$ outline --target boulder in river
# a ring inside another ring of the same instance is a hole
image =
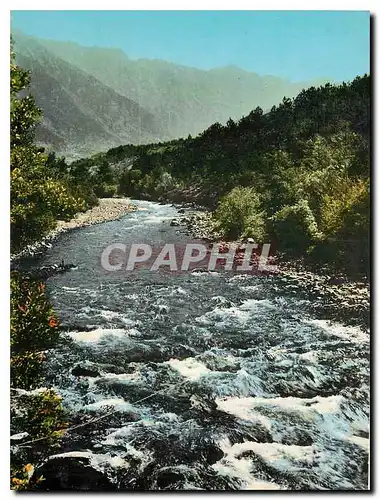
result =
[[[51,491],[70,490],[93,491],[109,491],[117,489],[101,470],[94,467],[91,462],[91,458],[92,454],[84,452],[75,452],[50,457],[39,467],[35,470],[35,479],[43,475],[44,479],[39,485],[39,490]]]
[[[72,375],[77,376],[83,376],[96,377],[100,376],[100,372],[94,367],[90,365],[81,364],[77,364],[71,371]]]

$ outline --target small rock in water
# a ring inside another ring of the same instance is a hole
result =
[[[71,373],[75,376],[83,376],[96,377],[100,376],[100,372],[94,368],[89,367],[81,365],[78,365],[72,369]]]
[[[28,432],[20,432],[22,433],[15,434],[10,437],[10,440],[13,441],[21,441],[30,435],[29,434]]]

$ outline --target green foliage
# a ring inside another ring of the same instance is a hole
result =
[[[253,188],[236,187],[232,191],[222,198],[214,214],[215,226],[220,231],[228,238],[247,237],[252,237],[258,242],[262,242],[265,236],[265,216],[261,207],[259,195]]]
[[[11,337],[11,386],[28,390],[38,387],[42,379],[42,367],[44,359],[43,350],[53,346],[59,338],[58,320],[45,294],[45,285],[22,276],[16,272],[11,273],[11,309],[10,313],[11,319],[10,329]]]
[[[23,407],[24,413],[20,418],[22,418],[22,425],[25,432],[28,432],[31,440],[44,438],[45,446],[56,446],[58,438],[62,437],[62,432],[67,426],[64,410],[62,404],[62,398],[51,389],[44,389],[33,392],[32,395],[20,396],[20,404]],[[15,418],[15,424],[17,424],[17,416]]]
[[[11,345],[12,353],[20,353],[24,351],[39,350],[52,346],[57,341],[59,334],[57,318],[46,296],[44,284],[37,282],[13,272],[11,276]]]
[[[38,152],[32,160],[34,167],[27,168],[14,167],[11,173],[11,234],[12,248],[15,252],[28,244],[35,242],[56,226],[56,220],[68,220],[73,217],[75,213],[86,209],[86,204],[84,200],[72,194],[66,182],[54,178],[44,177],[43,163],[39,165],[37,155],[42,155]],[[39,172],[38,166],[42,167]],[[28,154],[24,156],[32,156]]]
[[[58,338],[58,321],[50,304],[45,294],[45,285],[12,271],[11,278],[11,387],[28,391],[35,389],[41,384],[43,377],[44,350],[53,346]],[[11,463],[11,488],[18,490],[34,490],[42,480],[42,477],[36,478],[33,474],[34,468],[32,464],[38,462],[59,446],[60,439],[67,425],[64,414],[61,398],[50,388],[18,395],[17,404],[11,405],[12,426],[28,433],[31,441],[38,440],[35,445],[28,447],[23,455],[12,454]]]
[[[113,184],[109,184],[103,183],[99,185],[98,185],[93,188],[94,193],[97,197],[104,198],[110,198],[115,196],[117,192],[117,186]]]
[[[11,407],[11,418],[13,426],[28,433],[28,445],[20,453],[12,454],[11,463],[11,488],[17,490],[36,490],[44,478],[34,474],[34,464],[39,463],[59,448],[61,438],[68,425],[60,396],[50,389],[43,389],[28,393],[19,395],[17,400]]]
[[[304,253],[309,250],[310,246],[317,242],[320,238],[320,234],[313,214],[306,200],[300,200],[297,204],[290,206],[286,206],[276,213],[271,219],[273,230],[278,242],[278,247],[290,253],[295,255]]]
[[[11,46],[10,85],[11,104],[10,109],[11,131],[11,148],[28,144],[32,144],[34,139],[34,128],[40,117],[40,111],[35,105],[33,98],[29,95],[19,99],[18,95],[21,91],[27,88],[30,82],[30,77],[29,72],[22,69],[14,64],[15,54],[13,50],[13,46]]]
[[[216,122],[197,136],[164,143],[135,146],[125,145],[74,164],[74,168],[108,163],[119,193],[135,197],[166,198],[178,201],[181,191],[188,200],[190,193],[194,193],[194,201],[207,205],[212,209],[218,207],[214,215],[215,225],[229,238],[251,237],[260,238],[268,231],[267,238],[278,238],[278,250],[293,255],[314,256],[317,263],[335,260],[340,268],[345,259],[353,261],[357,258],[368,262],[369,195],[368,190],[370,166],[370,122],[371,80],[367,74],[347,84],[335,85],[328,84],[303,90],[293,99],[286,98],[265,114],[261,108],[257,108],[237,122],[231,119],[224,125]],[[260,200],[250,196],[243,197],[242,203],[234,190],[236,186],[259,193]]]
[[[42,352],[28,351],[24,351],[19,354],[13,354],[11,357],[11,371],[10,375],[11,381],[11,387],[27,390],[35,389],[42,383],[43,377],[43,371],[42,371],[44,359],[44,355]]]
[[[322,196],[321,212],[321,231],[328,237],[346,233],[347,236],[355,237],[369,237],[364,233],[369,230],[369,183],[359,179],[352,179],[346,176],[342,176],[336,180],[336,184],[331,183],[326,191]],[[359,235],[358,231],[363,233]]]

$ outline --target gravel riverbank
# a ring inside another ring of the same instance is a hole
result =
[[[58,221],[57,227],[52,233],[59,233],[70,229],[87,226],[118,219],[124,215],[136,209],[135,207],[129,199],[125,198],[100,198],[98,205],[85,212],[77,214],[74,218],[69,221]]]
[[[128,198],[100,198],[98,205],[84,212],[76,214],[74,218],[68,221],[58,221],[56,228],[53,230],[44,238],[41,241],[27,247],[21,252],[16,255],[11,255],[11,262],[15,262],[24,257],[37,255],[42,252],[45,248],[50,246],[51,244],[60,234],[69,230],[101,223],[118,219],[130,212],[135,210],[136,208]]]

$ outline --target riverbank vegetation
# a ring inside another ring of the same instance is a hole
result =
[[[21,490],[36,488],[43,478],[33,476],[34,465],[48,456],[59,444],[60,438],[67,425],[60,396],[51,389],[38,387],[44,382],[44,369],[45,351],[57,343],[59,336],[59,321],[45,293],[45,285],[17,272],[11,272],[11,312],[10,336],[11,352],[11,430],[13,435],[11,451],[11,488]]]
[[[43,478],[34,475],[34,466],[49,455],[58,446],[60,438],[66,426],[65,417],[60,396],[48,388],[39,388],[43,381],[43,366],[46,350],[54,346],[59,336],[59,321],[46,296],[44,284],[15,272],[11,272],[10,336],[11,352],[11,430],[12,434],[11,461],[11,489],[28,490],[36,488]],[[14,55],[12,51],[10,68],[11,112],[10,156],[11,178],[11,251],[16,252],[39,240],[56,226],[58,220],[69,220],[76,212],[85,210],[97,202],[95,195],[84,186],[74,182],[66,168],[62,168],[65,163],[56,159],[54,155],[48,155],[34,144],[34,129],[40,115],[31,96],[27,95],[30,74],[14,64]]]
[[[293,99],[284,98],[282,102],[266,113],[257,108],[237,122],[230,120],[224,126],[217,122],[195,138],[190,137],[165,143],[141,146],[125,145],[71,164],[71,170],[86,177],[86,172],[96,169],[109,193],[177,202],[194,201],[212,209],[215,226],[225,237],[231,239],[251,237],[261,241],[274,241],[278,250],[289,258],[300,257],[317,266],[321,265],[355,274],[367,275],[369,263],[370,165],[370,77],[366,75],[347,83],[308,88]]]

